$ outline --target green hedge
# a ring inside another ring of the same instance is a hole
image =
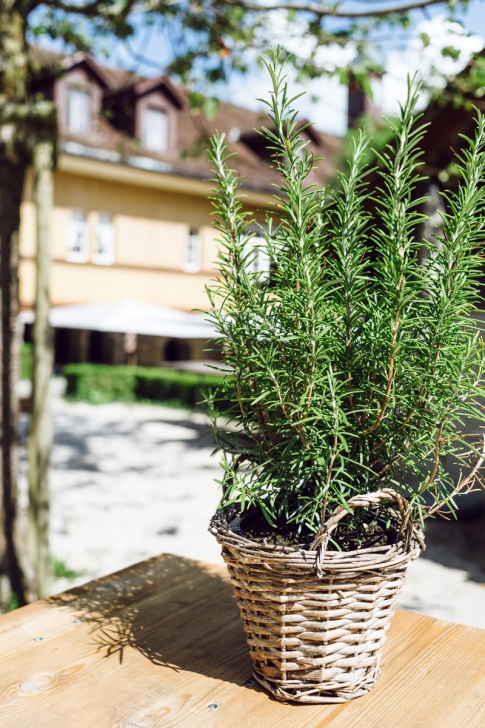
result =
[[[31,379],[32,375],[32,359],[33,353],[32,348],[32,344],[24,342],[23,341],[20,351],[19,379]]]
[[[95,403],[101,403],[117,401],[134,401],[135,375],[137,367],[101,365],[85,363],[69,364],[64,367],[63,373],[67,381],[66,394],[68,398]]]
[[[67,398],[95,403],[103,403],[117,401],[131,402],[138,401],[162,402],[176,406],[194,407],[202,401],[204,389],[221,387],[225,376],[214,374],[204,374],[160,368],[116,366],[82,363],[66,365],[63,370],[67,381],[66,394]]]

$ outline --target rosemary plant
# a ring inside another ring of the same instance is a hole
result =
[[[231,425],[218,430],[217,441],[223,453],[223,504],[239,503],[241,510],[258,505],[271,525],[292,524],[313,534],[327,514],[353,496],[391,486],[408,497],[415,516],[422,517],[441,510],[455,512],[455,493],[469,490],[479,481],[484,438],[470,443],[462,431],[467,421],[483,419],[479,398],[483,389],[484,349],[479,328],[471,315],[478,305],[485,223],[485,120],[477,111],[476,132],[457,159],[462,181],[457,192],[444,193],[447,211],[442,217],[440,236],[430,241],[415,237],[425,219],[420,210],[424,201],[413,194],[420,179],[420,142],[425,132],[414,115],[419,89],[409,81],[407,98],[394,125],[393,141],[379,154],[381,182],[376,192],[368,189],[365,160],[368,141],[362,136],[355,141],[347,173],[340,175],[339,190],[319,189],[310,181],[316,161],[298,123],[279,50],[266,65],[272,81],[272,92],[266,104],[272,124],[261,130],[281,179],[275,196],[276,210],[267,214],[262,246],[271,263],[270,272],[252,272],[255,249],[248,212],[244,212],[239,191],[240,179],[230,168],[223,134],[213,137],[210,154],[218,184],[213,201],[220,238],[217,279],[209,289],[210,317],[221,335],[224,362],[231,368],[224,395],[231,403],[228,413]],[[443,468],[444,455],[451,455],[464,466],[458,483]],[[376,215],[367,212],[366,199],[373,193]]]

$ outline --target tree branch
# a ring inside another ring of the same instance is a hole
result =
[[[87,17],[116,17],[126,18],[131,12],[138,0],[128,0],[123,7],[115,3],[113,5],[97,0],[79,5],[67,3],[60,0],[53,0],[50,6],[67,13],[74,13],[79,15],[83,15]]]
[[[448,4],[447,0],[419,0],[398,5],[378,9],[348,10],[341,9],[338,3],[332,6],[326,6],[311,2],[307,3],[285,2],[268,5],[250,0],[221,0],[220,6],[236,6],[244,10],[256,12],[263,14],[272,11],[295,11],[299,13],[310,13],[318,17],[363,18],[377,18],[384,17],[398,13],[406,13],[438,4]],[[124,18],[130,13],[137,0],[129,0],[120,13],[113,12],[109,5],[104,6],[97,0],[79,5],[67,3],[62,0],[54,0],[53,6],[68,13],[74,13],[87,16],[101,15],[106,16],[118,14]],[[141,9],[146,12],[159,12],[165,8],[174,8],[183,3],[178,0],[163,0],[159,3],[149,2],[143,2]]]
[[[39,122],[43,124],[51,122],[55,125],[57,117],[57,108],[51,101],[39,101],[30,103],[16,104],[11,102],[0,105],[0,124],[13,124],[21,122],[26,122],[30,123]]]
[[[347,11],[339,9],[339,6],[327,7],[314,3],[301,3],[289,2],[277,3],[270,6],[257,3],[250,0],[222,0],[227,5],[236,5],[244,9],[264,13],[282,10],[311,13],[318,17],[324,17],[328,16],[346,18],[360,18],[383,17],[397,13],[406,13],[416,9],[420,9],[437,4],[449,4],[444,0],[420,0],[399,6],[390,7],[372,10],[352,10]]]
[[[485,436],[483,436],[483,446],[481,456],[477,458],[476,463],[469,475],[464,478],[462,472],[460,472],[459,480],[454,490],[450,494],[447,499],[443,498],[434,503],[424,517],[430,516],[441,509],[449,500],[465,489],[465,493],[470,492],[479,476],[479,471],[485,461]]]

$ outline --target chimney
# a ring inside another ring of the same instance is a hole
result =
[[[371,71],[368,76],[370,84],[372,88],[374,98],[371,100],[364,90],[359,80],[353,76],[350,77],[348,88],[348,128],[356,128],[359,118],[364,114],[370,116],[374,121],[378,122],[381,117],[380,92],[381,88],[382,76],[376,73]]]

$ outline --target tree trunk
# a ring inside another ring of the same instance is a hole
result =
[[[2,351],[1,356],[1,412],[2,416],[1,455],[3,517],[6,565],[12,591],[16,595],[19,606],[27,603],[27,592],[24,575],[21,567],[16,548],[17,477],[18,464],[17,457],[17,401],[15,386],[17,378],[18,356],[16,349],[17,339],[16,334],[18,310],[18,271],[20,206],[22,199],[26,162],[22,148],[8,148],[8,142],[0,145],[0,266]]]
[[[49,285],[50,256],[49,249],[49,225],[53,199],[53,182],[52,178],[53,156],[53,143],[50,139],[35,144],[33,156],[34,178],[34,196],[37,214],[36,231],[36,276],[35,319],[33,334],[32,410],[29,443],[29,541],[31,557],[34,569],[36,591],[38,598],[48,597],[51,578],[51,560],[49,544],[49,467],[52,438],[49,398],[49,388],[53,362],[52,332],[49,323],[49,310],[50,306]]]
[[[21,606],[27,602],[27,592],[25,580],[16,549],[17,479],[17,402],[15,390],[17,370],[16,334],[18,307],[18,271],[20,210],[27,162],[28,128],[26,124],[6,123],[3,119],[0,128],[0,265],[1,309],[1,413],[2,417],[1,440],[1,456],[3,519],[5,546],[5,560],[11,588]],[[0,92],[2,96],[1,110],[9,105],[23,104],[27,99],[28,55],[26,40],[26,30],[29,7],[14,0],[0,0]]]
[[[21,205],[26,167],[29,162],[33,142],[41,138],[54,138],[55,108],[52,103],[29,98],[28,84],[31,70],[29,62],[26,35],[29,14],[36,4],[33,0],[0,0],[0,228],[1,349],[1,414],[2,418],[1,455],[3,518],[6,565],[12,591],[16,594],[18,603],[25,604],[27,600],[25,580],[16,550],[15,534],[17,505],[17,404],[15,389],[17,371],[16,330],[19,305],[18,287],[19,231]]]

